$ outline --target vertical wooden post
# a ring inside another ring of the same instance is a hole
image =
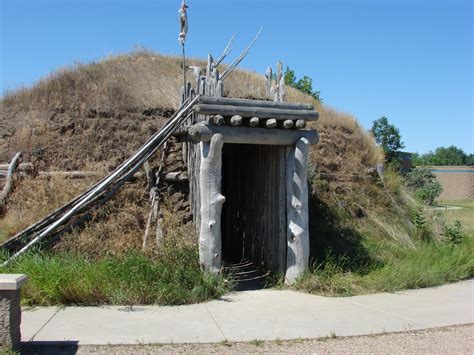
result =
[[[224,143],[222,134],[216,134],[211,139],[210,143],[200,142],[201,153],[200,174],[199,180],[200,182],[200,194],[201,202],[199,248],[200,263],[202,268],[213,273],[217,273],[221,270],[222,256],[221,217],[222,208],[225,198],[221,193],[222,148]]]
[[[288,148],[287,165],[287,209],[288,217],[287,221],[288,225],[287,236],[287,266],[285,280],[286,284],[292,284],[302,273],[308,267],[309,255],[309,237],[308,204],[307,167],[310,144],[306,138],[301,138],[296,144],[294,148]]]
[[[273,76],[271,67],[268,67],[266,71],[266,85],[265,83],[266,89],[266,95],[267,97],[271,97],[272,78]]]

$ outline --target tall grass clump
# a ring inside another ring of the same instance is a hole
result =
[[[352,179],[348,180],[324,179],[315,170],[308,174],[311,178],[309,202],[310,206],[310,227],[311,267],[298,281],[294,288],[308,292],[334,296],[339,295],[343,296],[373,292],[390,291],[434,286],[469,278],[474,276],[474,235],[465,231],[460,221],[448,221],[441,213],[427,211],[406,191],[401,177],[392,171],[388,171],[383,178],[375,176],[371,179]],[[471,227],[467,225],[465,230],[469,231]]]
[[[222,277],[201,272],[198,261],[197,247],[177,242],[172,249],[168,246],[152,257],[136,252],[132,252],[119,256],[107,256],[94,260],[79,254],[65,252],[57,253],[30,253],[20,257],[7,267],[0,269],[1,273],[23,273],[29,276],[29,281],[22,290],[23,303],[29,305],[130,305],[140,304],[179,305],[200,302],[221,296],[230,289],[230,284]]]
[[[455,245],[449,243],[429,242],[417,242],[415,248],[408,248],[392,242],[377,246],[381,249],[385,249],[384,256],[380,258],[379,263],[362,267],[356,267],[348,265],[345,259],[341,257],[330,256],[323,263],[315,264],[299,279],[296,285],[296,289],[311,293],[335,296],[347,296],[375,292],[390,292],[402,290],[435,286],[469,278],[474,276],[474,244],[472,239],[466,239]]]

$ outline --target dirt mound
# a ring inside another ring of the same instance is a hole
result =
[[[62,70],[38,82],[31,87],[7,93],[1,100],[0,115],[0,161],[8,162],[16,151],[24,151],[24,161],[33,162],[38,170],[95,170],[104,172],[115,167],[144,143],[151,134],[160,128],[177,107],[179,93],[181,69],[179,58],[158,55],[144,50]],[[310,159],[312,173],[338,176],[367,175],[367,169],[382,161],[384,157],[371,136],[363,130],[353,117],[322,106],[312,98],[288,87],[288,101],[312,103],[320,110],[320,120],[312,124],[321,137],[319,143],[313,146]],[[145,187],[147,182],[143,179],[138,182],[137,189],[127,188],[109,208],[79,233],[81,251],[94,251],[97,240],[115,240],[109,244],[104,244],[103,252],[107,252],[139,247],[149,207]],[[31,222],[44,216],[45,208],[37,208],[55,192],[53,188],[46,188],[51,181],[22,182],[11,199],[7,214],[0,222],[0,234],[10,235],[23,227],[26,221]],[[226,79],[225,96],[244,98],[264,98],[264,76],[240,70]],[[171,217],[179,216],[177,223],[185,223],[190,220],[186,188],[173,188],[165,184],[161,194],[167,197]],[[65,203],[71,191],[81,191],[83,183],[63,182],[58,185],[70,191],[56,199],[54,205]],[[361,190],[363,185],[360,181],[352,181],[329,188],[333,192],[338,189],[341,197],[349,191]],[[183,169],[179,154],[175,150],[167,159],[168,169]],[[18,192],[29,184],[40,193],[26,195]],[[28,218],[23,218],[21,223],[13,223],[24,212],[24,206],[29,206]],[[108,228],[96,222],[107,217],[111,222]],[[204,66],[204,62],[192,59],[189,64]],[[335,203],[333,197],[327,197],[326,203]],[[157,168],[156,161],[151,166]],[[325,198],[322,192],[320,198]]]

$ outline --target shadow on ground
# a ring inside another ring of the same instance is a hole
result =
[[[78,350],[78,341],[33,341],[29,342],[22,342],[21,347],[20,354],[26,354],[30,355],[35,354],[41,355],[45,354],[58,355],[63,355],[76,354]]]

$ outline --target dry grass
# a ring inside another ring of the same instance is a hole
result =
[[[16,188],[9,201],[5,215],[1,216],[0,223],[0,231],[3,231],[4,237],[14,235],[30,225],[36,222],[74,197],[83,191],[90,185],[94,183],[94,179],[68,180],[61,177],[55,177],[47,179],[25,179],[21,180],[17,183]]]

